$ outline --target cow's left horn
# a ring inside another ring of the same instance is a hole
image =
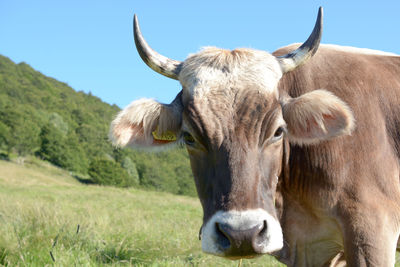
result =
[[[322,34],[323,16],[323,10],[321,6],[319,9],[317,20],[315,24],[314,28],[311,34],[307,40],[297,49],[283,56],[278,57],[283,73],[288,72],[293,70],[297,67],[303,64],[315,54],[318,49],[320,42]]]
[[[137,17],[138,16],[134,15],[134,38],[136,47],[143,61],[151,68],[155,71],[165,76],[173,79],[178,80],[179,71],[180,71],[181,62],[174,60],[168,58],[158,53],[151,48],[144,39],[141,33]]]

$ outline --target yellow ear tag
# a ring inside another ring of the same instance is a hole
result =
[[[172,141],[176,141],[177,139],[175,133],[174,133],[171,131],[167,131],[163,132],[160,136],[158,133],[158,127],[156,130],[152,132],[153,138],[158,141],[167,141],[171,142]]]

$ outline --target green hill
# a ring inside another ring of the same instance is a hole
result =
[[[188,158],[186,151],[182,148],[157,154],[148,154],[127,149],[121,150],[112,147],[107,137],[110,122],[120,109],[115,105],[109,105],[93,95],[82,92],[77,92],[66,84],[45,76],[25,63],[16,64],[6,57],[0,55],[0,156],[4,159],[15,157],[22,159],[28,155],[33,155],[71,172],[81,181],[123,187],[131,186],[192,196],[196,195]]]

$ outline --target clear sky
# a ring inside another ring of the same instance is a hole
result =
[[[305,41],[313,28],[319,5],[324,7],[324,28],[322,43],[329,43],[376,49],[400,54],[400,0],[387,1],[357,0],[304,1],[286,0],[265,1],[260,0],[236,1],[213,0],[193,1],[170,1],[78,0],[59,1],[25,0],[0,0],[0,54],[8,57],[17,63],[24,61],[44,74],[67,83],[75,89],[90,92],[109,103],[124,107],[133,100],[143,97],[154,98],[162,102],[170,102],[180,90],[179,83],[157,74],[151,70],[142,62],[135,49],[132,34],[132,19],[134,12],[138,15],[144,37],[155,50],[168,57],[178,60],[184,60],[189,53],[194,53],[204,46],[216,46],[224,48],[249,47],[272,52],[278,48],[292,43]]]

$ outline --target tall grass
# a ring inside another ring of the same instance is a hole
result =
[[[202,213],[198,200],[194,198],[177,196],[165,193],[106,187],[82,185],[64,171],[32,158],[23,166],[10,162],[0,161],[0,264],[8,266],[162,266],[237,266],[237,262],[202,254],[198,237]],[[282,266],[270,256],[264,256],[253,260],[244,260],[242,266]]]

